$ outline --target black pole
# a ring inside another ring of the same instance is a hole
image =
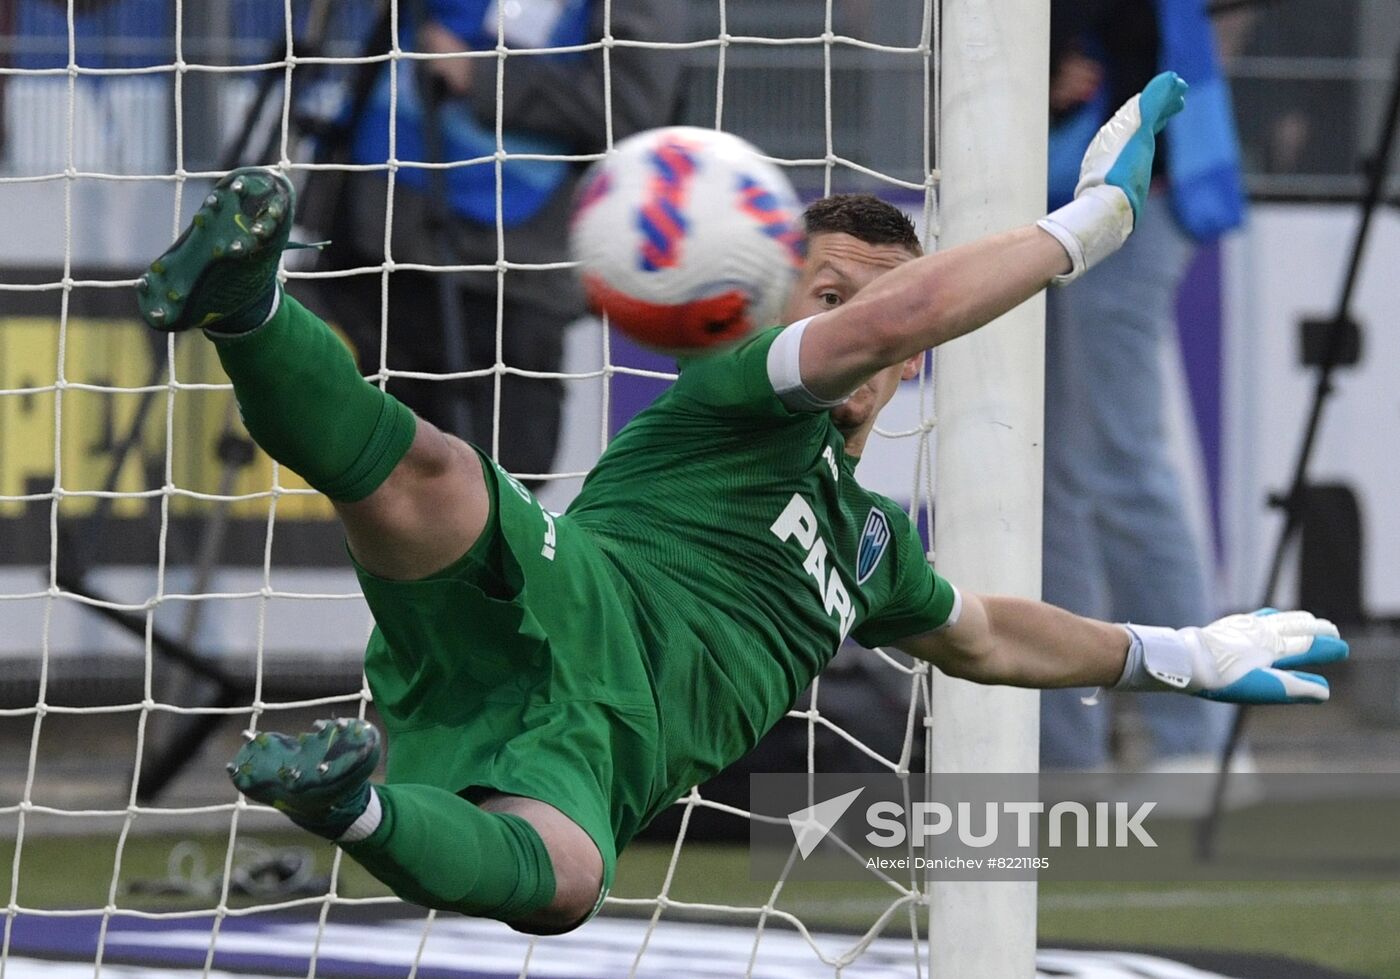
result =
[[[1282,510],[1285,519],[1274,549],[1260,606],[1273,606],[1283,565],[1302,523],[1306,497],[1308,468],[1313,454],[1324,408],[1334,389],[1333,376],[1341,360],[1351,328],[1351,306],[1375,213],[1384,193],[1390,159],[1400,124],[1400,49],[1397,49],[1390,91],[1377,149],[1362,165],[1368,184],[1360,202],[1361,219],[1354,237],[1345,276],[1332,318],[1328,321],[1325,344],[1317,372],[1312,404],[1299,446],[1287,493],[1270,497],[1269,506]],[[1249,716],[1247,708],[1239,708],[1222,753],[1209,812],[1199,824],[1197,834],[1197,855],[1205,861],[1214,856],[1231,766]]]

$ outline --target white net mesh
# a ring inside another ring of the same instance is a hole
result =
[[[126,306],[138,267],[177,234],[222,168],[220,147],[243,144],[237,162],[276,165],[302,182],[315,171],[382,172],[388,187],[382,263],[330,272],[296,264],[287,274],[293,291],[352,275],[378,275],[384,311],[375,380],[493,378],[491,446],[499,451],[503,377],[555,377],[567,387],[563,439],[552,471],[532,474],[547,505],[562,510],[644,384],[671,376],[624,353],[596,322],[575,325],[558,371],[525,370],[504,357],[505,280],[559,267],[508,256],[501,202],[506,145],[502,115],[510,59],[602,52],[607,145],[613,143],[612,60],[619,48],[663,48],[685,63],[683,121],[727,128],[762,145],[808,195],[870,189],[902,204],[934,235],[937,4],[931,1],[715,0],[685,4],[686,37],[664,41],[613,36],[615,0],[602,0],[603,37],[561,47],[499,45],[471,54],[478,79],[495,73],[494,153],[437,164],[400,158],[392,112],[388,158],[374,165],[316,161],[305,132],[334,114],[357,71],[427,61],[399,31],[396,0],[388,49],[363,48],[377,4],[249,0],[217,6],[158,0],[86,3],[21,0],[9,9],[4,40],[5,147],[0,203],[25,226],[0,246],[0,533],[14,542],[0,567],[0,645],[6,667],[1,817],[13,845],[0,975],[30,975],[35,921],[85,920],[99,975],[114,949],[129,955],[133,921],[159,922],[166,947],[202,950],[203,975],[250,946],[228,922],[302,909],[299,953],[309,975],[331,975],[361,934],[337,918],[351,905],[397,905],[391,897],[343,895],[338,851],[322,887],[259,891],[240,878],[251,832],[278,824],[222,782],[223,734],[242,726],[282,727],[290,716],[366,713],[369,694],[355,678],[368,614],[333,549],[329,507],[296,477],[224,436],[234,417],[230,392],[201,341],[149,339]],[[923,975],[923,895],[918,882],[885,879],[848,906],[838,935],[809,928],[781,882],[756,902],[727,900],[724,886],[682,888],[681,877],[708,871],[687,858],[701,813],[747,818],[747,811],[695,789],[683,801],[655,894],[610,897],[601,919],[575,937],[525,942],[487,924],[421,917],[386,965],[411,976],[467,959],[532,975],[817,975]],[[485,369],[424,372],[401,368],[388,354],[391,276],[404,271],[496,277],[495,363]],[[493,167],[497,216],[493,262],[395,260],[395,184],[406,170]],[[804,728],[807,770],[835,770],[821,755],[836,744],[874,769],[905,773],[921,766],[927,670],[878,651],[868,655],[895,710],[879,742],[842,721],[820,681],[784,724]],[[861,468],[867,482],[930,516],[932,385],[923,377],[900,394]],[[226,835],[215,862],[190,850],[171,855],[171,876],[201,881],[174,911],[139,895],[124,861],[143,840],[215,827]],[[67,837],[88,856],[72,867],[100,884],[65,892],[39,886],[52,872],[40,844]],[[728,959],[713,934],[673,924],[701,919],[743,929]],[[520,8],[559,12],[567,3],[491,3],[500,38]],[[594,153],[524,155],[583,163]],[[399,73],[390,73],[389,102],[398,104]]]

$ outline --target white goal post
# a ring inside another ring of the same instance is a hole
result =
[[[1039,598],[1041,573],[1044,299],[1038,296],[984,329],[947,345],[936,353],[936,399],[938,404],[936,562],[940,572],[968,590]],[[939,248],[947,248],[1036,220],[1045,209],[1049,7],[1047,0],[955,0],[942,4],[937,135],[940,175]],[[934,882],[930,885],[930,959],[932,976],[1032,976],[1035,970],[1036,882]],[[1035,772],[1038,768],[1039,692],[979,685],[934,674],[929,723],[931,772]]]

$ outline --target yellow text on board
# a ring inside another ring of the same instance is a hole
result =
[[[202,513],[215,504],[189,493],[239,497],[229,504],[232,517],[265,517],[275,495],[277,520],[325,520],[334,517],[329,503],[289,470],[276,467],[261,450],[227,482],[226,468],[216,451],[226,429],[246,438],[231,392],[212,345],[197,337],[174,338],[175,387],[157,365],[166,363],[164,337],[154,340],[136,320],[12,317],[0,319],[0,519],[19,517],[33,505],[48,506],[59,489],[61,517],[80,517],[94,510],[97,496],[69,495],[103,490],[109,480],[118,445],[128,437],[141,399],[140,389],[155,381],[159,388],[141,426],[138,439],[116,474],[112,512],[118,518],[138,518],[161,506],[167,495],[172,516]],[[186,389],[178,385],[218,385],[214,388]]]

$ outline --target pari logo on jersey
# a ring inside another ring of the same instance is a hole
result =
[[[868,581],[878,565],[886,550],[891,538],[891,531],[887,516],[876,507],[872,507],[864,526],[858,547],[857,558],[857,584],[863,585]]]
[[[799,494],[793,494],[788,504],[769,529],[781,541],[794,540],[807,551],[802,568],[814,578],[826,612],[836,619],[839,631],[839,641],[843,641],[854,624],[855,611],[849,592],[834,564],[828,568],[829,547],[819,533],[816,515],[810,503]]]

